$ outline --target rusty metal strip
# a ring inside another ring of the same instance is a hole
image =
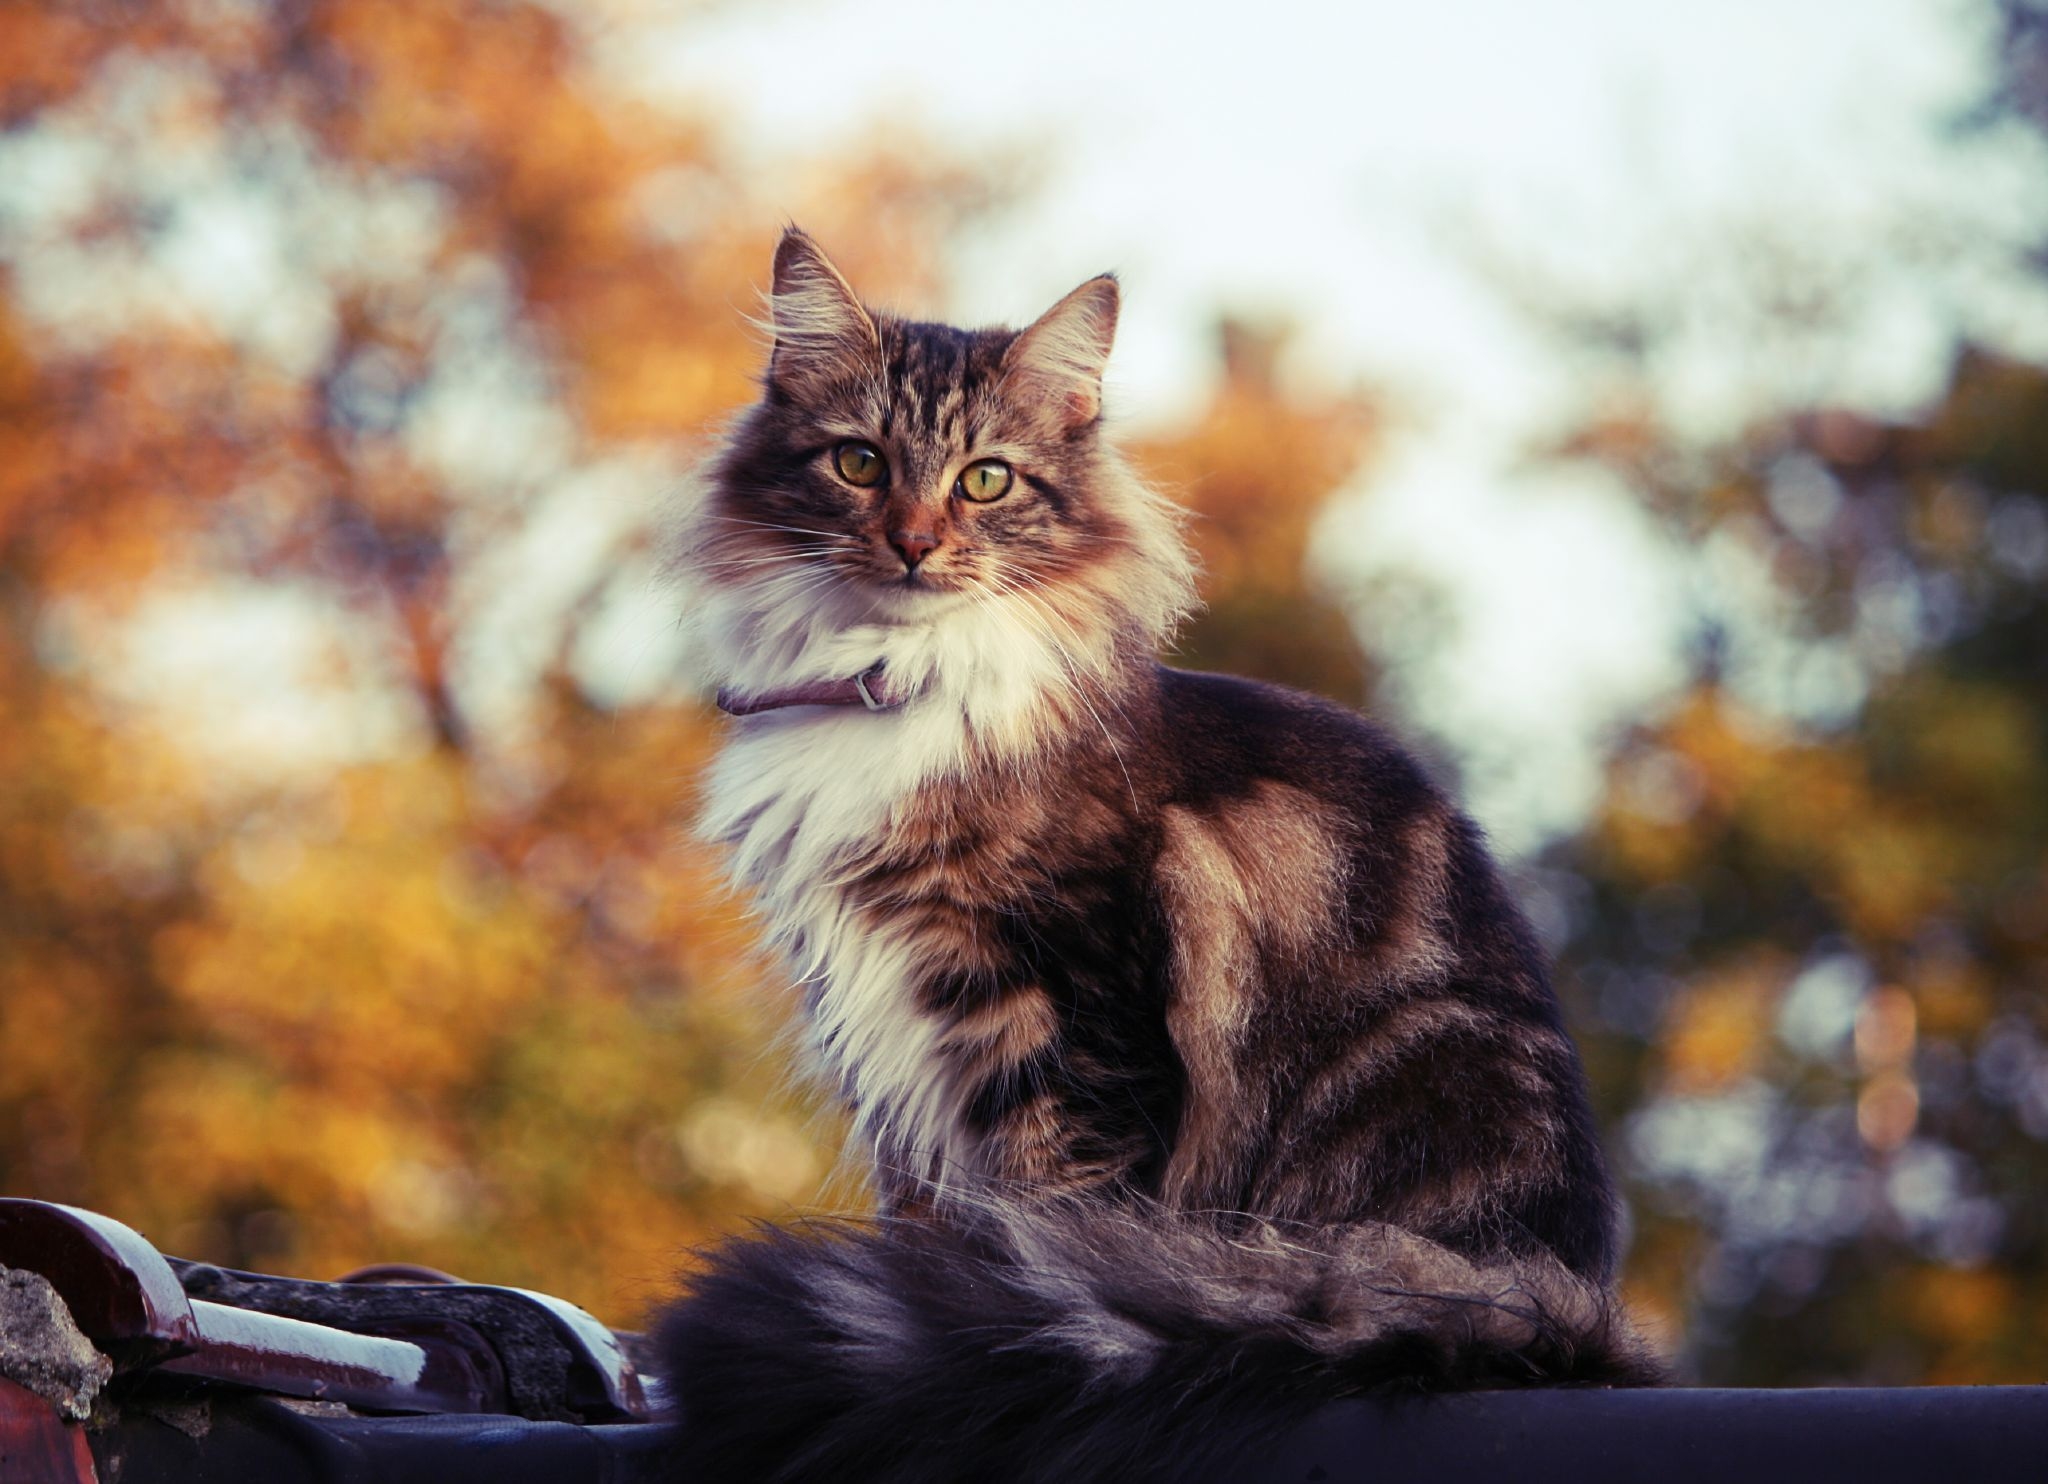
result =
[[[97,1484],[98,1476],[83,1427],[65,1421],[50,1402],[12,1381],[0,1379],[0,1479],[9,1484]]]
[[[315,1322],[189,1298],[169,1261],[137,1233],[105,1216],[52,1203],[0,1199],[0,1264],[39,1273],[59,1292],[80,1330],[124,1372],[154,1371],[387,1412],[478,1412],[503,1408],[502,1389],[482,1340],[455,1333],[462,1327],[422,1325],[418,1339],[363,1334]]]
[[[460,1330],[502,1361],[505,1409],[531,1418],[592,1422],[631,1421],[653,1412],[642,1381],[617,1337],[583,1310],[558,1298],[513,1288],[451,1282],[410,1285],[322,1283],[241,1272],[173,1261],[191,1299],[223,1303],[238,1309],[286,1316],[354,1331],[414,1338],[438,1332],[452,1340]]]
[[[463,1367],[431,1366],[427,1349],[410,1341],[351,1333],[319,1324],[194,1300],[191,1305],[200,1340],[193,1352],[161,1362],[153,1370],[239,1385],[276,1394],[333,1401],[362,1409],[395,1412],[476,1412],[484,1409],[481,1389]]]
[[[198,1332],[183,1287],[163,1255],[131,1228],[96,1213],[53,1203],[21,1199],[0,1199],[0,1264],[39,1273],[61,1294],[79,1330],[118,1362],[132,1362],[181,1353],[198,1343]]]

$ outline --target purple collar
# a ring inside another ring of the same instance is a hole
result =
[[[719,709],[734,717],[796,706],[862,706],[871,711],[890,710],[902,705],[908,697],[894,692],[883,675],[885,661],[878,661],[866,671],[847,679],[813,682],[805,685],[748,696],[721,687],[715,699]]]

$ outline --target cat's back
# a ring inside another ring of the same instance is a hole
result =
[[[1612,1258],[1612,1210],[1576,1055],[1566,1034],[1538,944],[1477,829],[1391,734],[1344,706],[1279,686],[1227,676],[1160,670],[1160,729],[1176,785],[1164,806],[1158,881],[1180,950],[1171,1022],[1177,1046],[1193,1071],[1185,1136],[1167,1172],[1168,1193],[1185,1204],[1227,1204],[1289,1219],[1390,1219],[1467,1252],[1484,1253],[1533,1241],[1580,1273],[1603,1274]],[[1272,1124],[1249,1135],[1241,1098],[1215,1098],[1215,1087],[1259,1087]],[[1456,1068],[1457,1094],[1445,1090],[1445,1068]],[[1402,1151],[1433,1149],[1422,1164]]]
[[[1447,800],[1416,758],[1384,728],[1351,709],[1326,698],[1268,682],[1160,666],[1158,672],[1163,743],[1168,753],[1169,797],[1177,802],[1200,803],[1239,794],[1263,781],[1296,789],[1353,817],[1395,819],[1447,807]]]
[[[1401,742],[1374,721],[1326,698],[1258,680],[1159,668],[1160,730],[1167,784],[1161,814],[1198,821],[1205,832],[1227,834],[1236,872],[1248,882],[1264,879],[1267,907],[1319,897],[1329,922],[1344,924],[1338,937],[1378,943],[1392,977],[1424,984],[1453,971],[1550,1021],[1556,1016],[1542,953],[1480,830]]]

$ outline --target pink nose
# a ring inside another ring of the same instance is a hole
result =
[[[905,563],[906,570],[913,571],[939,544],[935,535],[925,532],[892,531],[889,535],[889,542]]]

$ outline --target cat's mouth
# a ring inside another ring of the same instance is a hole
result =
[[[908,594],[939,595],[957,591],[957,583],[945,574],[936,574],[921,566],[880,578],[879,583],[885,590]]]
[[[954,574],[936,574],[919,569],[874,579],[873,585],[886,606],[900,613],[927,612],[935,606],[961,599],[966,595],[968,584]]]

